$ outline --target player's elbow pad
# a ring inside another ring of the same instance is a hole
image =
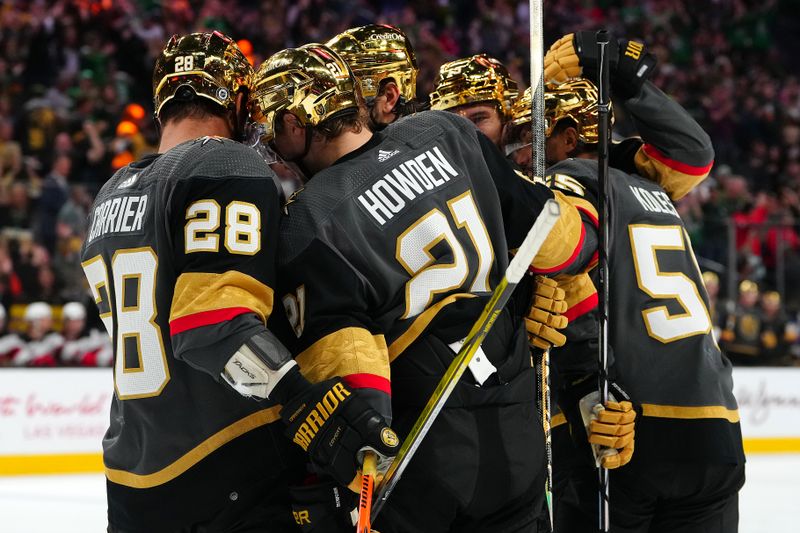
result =
[[[229,384],[232,388],[244,396],[262,400],[270,397],[278,383],[297,365],[286,348],[268,329],[258,333],[246,341],[231,357],[225,365],[221,375],[225,382]]]

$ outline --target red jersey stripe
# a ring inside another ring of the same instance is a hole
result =
[[[369,388],[381,391],[391,396],[391,384],[389,380],[383,377],[373,374],[361,373],[359,374],[352,374],[342,377],[343,381],[350,387],[354,389]]]
[[[679,172],[693,176],[703,176],[709,173],[713,165],[713,161],[704,166],[694,166],[671,159],[664,155],[655,147],[649,144],[644,144],[642,148],[646,155]]]
[[[201,327],[220,323],[234,318],[242,314],[254,312],[250,309],[245,307],[234,307],[200,312],[180,317],[170,321],[170,334],[173,336],[183,332]]]
[[[598,296],[596,291],[583,300],[572,306],[563,314],[570,322],[596,308],[598,304]]]

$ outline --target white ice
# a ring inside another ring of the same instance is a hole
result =
[[[85,475],[0,477],[0,533],[103,533],[106,527],[105,485],[103,475]],[[747,482],[740,496],[740,533],[800,533],[797,510],[800,503],[800,455],[756,455],[748,458],[747,473]]]

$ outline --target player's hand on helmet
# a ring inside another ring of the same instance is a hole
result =
[[[576,440],[585,438],[590,446],[596,465],[609,469],[614,469],[625,465],[631,460],[634,450],[636,418],[641,414],[641,407],[636,405],[619,385],[613,382],[609,382],[609,400],[603,406],[597,388],[597,375],[593,374],[566,388],[564,411],[570,425],[573,436]],[[577,426],[583,427],[585,431],[578,431]]]
[[[546,81],[562,82],[570,78],[585,77],[596,83],[598,82],[598,57],[595,31],[581,31],[573,34],[565,35],[551,46],[544,58],[544,77]],[[647,51],[645,45],[639,41],[627,39],[616,39],[612,37],[607,47],[612,87],[612,97],[617,96],[627,100],[638,95],[644,82],[653,74],[657,61],[656,56]]]
[[[289,438],[308,453],[311,463],[318,469],[334,478],[339,484],[358,490],[359,467],[365,450],[375,451],[378,457],[378,472],[385,473],[400,445],[399,439],[383,417],[365,401],[349,390],[339,377],[311,385],[306,385],[300,393],[292,395],[281,411],[281,417],[288,427],[286,433]]]
[[[566,328],[568,321],[566,317],[562,315],[567,309],[564,290],[560,288],[555,280],[542,276],[537,276],[531,309],[525,319],[525,323],[530,344],[543,350],[564,345],[566,338],[559,330]]]

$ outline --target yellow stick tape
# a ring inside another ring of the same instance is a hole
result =
[[[85,453],[84,454],[30,455],[0,456],[0,476],[17,475],[44,474],[89,473],[101,473],[105,470],[101,453]]]

